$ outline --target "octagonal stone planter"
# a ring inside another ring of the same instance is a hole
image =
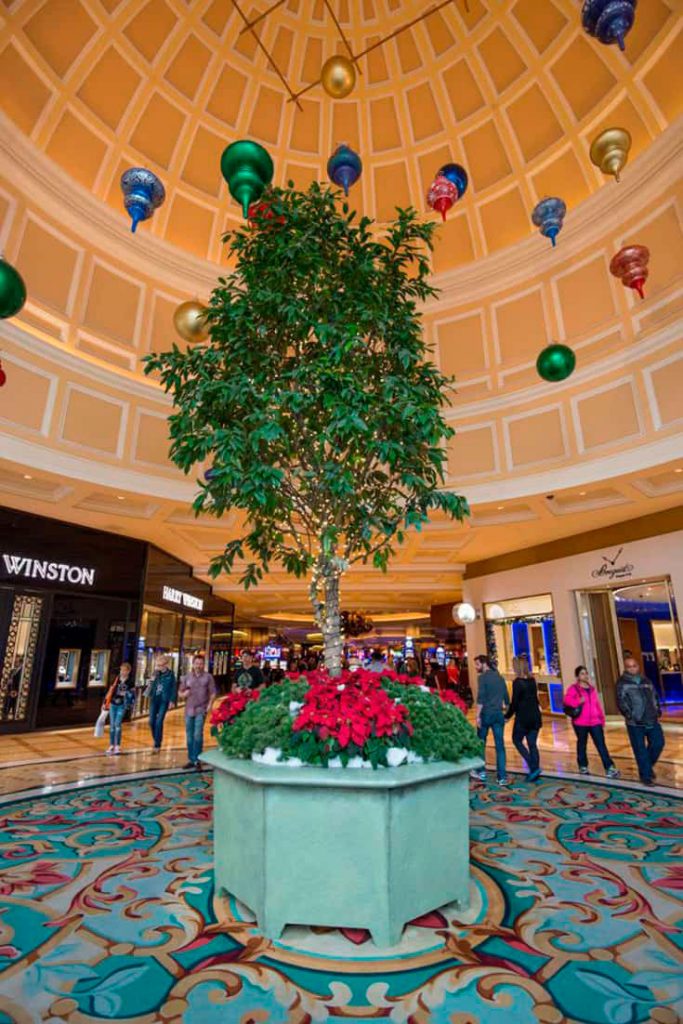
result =
[[[216,749],[203,754],[202,760],[214,769],[214,848],[216,888],[234,895],[254,912],[259,928],[267,938],[277,939],[287,924],[369,929],[376,945],[389,946],[399,943],[404,925],[414,918],[451,902],[466,908],[469,898],[469,772],[484,763],[476,758],[455,763],[441,762],[380,770],[297,768],[270,766],[228,758]]]

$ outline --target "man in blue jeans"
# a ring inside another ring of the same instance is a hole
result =
[[[506,755],[504,743],[504,711],[509,705],[509,697],[506,683],[500,673],[492,667],[487,655],[480,655],[475,658],[474,662],[478,675],[478,687],[476,701],[476,721],[479,737],[485,745],[490,728],[493,733],[496,752],[496,765],[499,786],[509,786],[509,780],[506,774]],[[473,777],[486,781],[486,769],[473,773]]]
[[[662,752],[665,744],[664,734],[659,721],[661,710],[659,698],[654,686],[649,679],[641,674],[639,662],[633,657],[629,656],[624,659],[624,672],[616,682],[616,700],[620,711],[624,717],[629,737],[638,769],[641,782],[646,785],[653,785],[656,778],[654,767]]]
[[[203,731],[205,719],[209,708],[216,696],[216,686],[212,675],[205,671],[205,660],[203,654],[196,654],[192,662],[192,671],[181,680],[180,696],[187,698],[185,708],[185,718],[188,759],[185,768],[200,768],[199,758],[203,748]]]

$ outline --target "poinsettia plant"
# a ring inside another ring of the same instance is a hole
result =
[[[454,761],[481,754],[481,745],[472,726],[465,717],[465,703],[452,690],[431,691],[420,680],[386,670],[380,674],[359,670],[332,677],[323,671],[295,675],[258,693],[231,694],[215,707],[212,717],[212,730],[223,752],[231,756],[286,763],[338,767],[369,765],[373,768],[440,759]]]

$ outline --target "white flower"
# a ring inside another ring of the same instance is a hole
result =
[[[292,717],[296,717],[303,706],[303,702],[291,701],[289,703],[289,712]]]
[[[337,687],[337,691],[341,691],[345,690],[345,684],[339,684]]]
[[[398,767],[406,761],[408,756],[408,752],[405,748],[393,747],[388,749],[387,754],[387,763],[389,767]]]
[[[419,755],[417,755],[413,750],[407,750],[407,764],[420,764],[424,763],[424,759]]]
[[[428,687],[424,685],[420,685],[419,688],[421,690],[429,693],[430,691],[429,687]]]

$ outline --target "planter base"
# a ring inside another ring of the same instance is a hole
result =
[[[214,769],[214,847],[216,887],[233,895],[252,910],[265,937],[277,940],[287,924],[368,929],[378,947],[398,944],[406,922],[448,903],[469,904],[469,772],[483,763],[478,759],[376,770],[360,770],[274,767],[228,758],[214,749],[201,758]]]

